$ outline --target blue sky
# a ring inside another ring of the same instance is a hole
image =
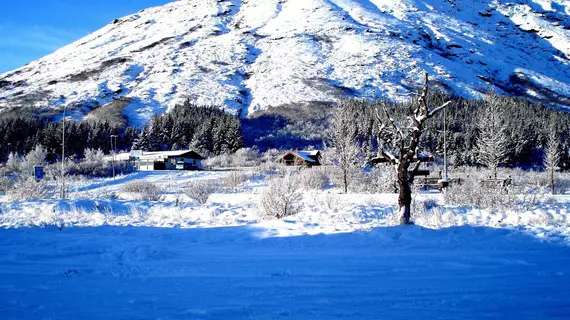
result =
[[[171,0],[18,0],[14,1],[2,1],[0,13],[0,73],[9,71],[46,55],[65,45],[74,41],[102,27],[115,19],[138,11],[142,9],[171,2]]]

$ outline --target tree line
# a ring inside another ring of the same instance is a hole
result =
[[[244,144],[240,120],[235,116],[228,114],[216,107],[202,107],[186,102],[173,108],[169,113],[153,117],[149,124],[140,129],[128,126],[120,128],[112,125],[107,122],[73,121],[65,121],[65,139],[66,157],[84,159],[86,149],[99,150],[108,155],[112,149],[111,142],[111,136],[116,134],[116,151],[129,151],[133,148],[148,151],[162,151],[186,149],[190,148],[208,154],[216,154],[230,153],[242,148]],[[6,162],[10,153],[22,155],[26,155],[37,146],[43,146],[48,153],[48,161],[52,162],[60,159],[62,142],[62,121],[56,122],[48,118],[34,118],[12,117],[0,120],[0,162]]]
[[[451,101],[445,112],[434,115],[432,120],[426,123],[419,148],[424,153],[439,158],[443,156],[444,142],[444,115],[447,123],[447,150],[452,164],[456,166],[470,166],[487,165],[482,159],[482,145],[496,149],[493,153],[500,155],[489,161],[495,161],[499,164],[522,167],[542,164],[543,155],[546,149],[549,136],[554,130],[559,144],[562,164],[567,166],[570,162],[570,115],[566,112],[550,108],[540,103],[536,104],[522,98],[498,95],[493,93],[488,94],[485,99],[478,100],[449,96],[442,93],[430,92],[427,99],[429,105],[441,105],[447,101]],[[386,108],[397,122],[406,123],[411,110],[415,108],[413,100],[399,103],[384,101],[371,102],[360,100],[347,100],[342,103],[355,130],[356,139],[364,154],[375,155],[378,149],[378,131],[381,125],[378,119],[377,111]]]
[[[7,160],[10,153],[23,155],[27,154],[38,146],[43,146],[47,152],[48,161],[57,161],[61,158],[62,135],[62,122],[53,122],[48,119],[22,118],[8,118],[0,121],[0,158],[3,162]],[[106,153],[111,151],[111,135],[117,135],[117,150],[128,150],[139,133],[135,127],[115,128],[105,122],[83,122],[65,121],[65,137],[66,157],[82,159],[86,149],[99,149]]]
[[[134,142],[133,149],[148,151],[190,149],[207,154],[215,155],[234,152],[243,147],[244,143],[240,119],[215,107],[201,107],[187,101],[182,104],[176,106],[167,113],[153,117],[149,124],[144,126],[138,137]]]

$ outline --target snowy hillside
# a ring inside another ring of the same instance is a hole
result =
[[[274,106],[305,101],[333,101],[341,97],[349,97],[402,99],[420,82],[420,71],[428,71],[443,87],[465,96],[476,96],[492,82],[507,93],[543,97],[557,105],[570,105],[570,2],[563,0],[508,1],[473,0],[196,0],[184,0],[145,10],[114,21],[102,29],[39,60],[0,76],[0,109],[34,105],[57,111],[64,105],[72,107],[75,119],[83,118],[92,109],[119,99],[131,123],[140,124],[156,113],[161,113],[181,99],[188,98],[199,104],[223,105],[232,112],[252,112]]]

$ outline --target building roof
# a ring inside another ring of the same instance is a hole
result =
[[[129,153],[122,153],[116,154],[114,159],[117,161],[126,161],[136,159],[152,160],[157,159],[166,159],[170,157],[182,157],[202,160],[205,159],[204,157],[194,151],[190,150],[166,151],[159,151],[145,152],[134,150]],[[105,156],[103,160],[109,161],[113,161],[113,155]]]
[[[113,159],[117,161],[126,161],[130,160],[131,156],[132,155],[128,152],[124,152],[120,153],[117,153],[113,158],[113,155],[108,155],[104,157],[103,158],[104,161],[113,161]]]
[[[319,155],[319,151],[318,150],[306,151],[302,150],[304,151],[297,151],[296,154],[304,160],[308,162],[315,163],[317,162],[317,158],[315,158]]]
[[[303,150],[301,151],[288,151],[286,152],[278,158],[278,161],[282,159],[286,156],[290,154],[294,155],[300,158],[309,163],[317,163],[320,152],[319,150],[314,150],[306,151],[308,150]]]
[[[148,159],[146,160],[155,159],[166,159],[170,157],[181,157],[204,160],[205,158],[194,151],[190,150],[180,150],[178,151],[160,151],[144,152],[137,157],[139,159]]]

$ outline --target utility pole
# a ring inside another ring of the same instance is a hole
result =
[[[115,135],[111,135],[110,138],[111,138],[112,160],[113,179],[115,179],[115,157],[116,153],[117,137],[119,136]],[[115,142],[113,143],[113,138]]]
[[[66,195],[65,194],[65,175],[64,177],[65,171],[65,126],[66,110],[66,106],[64,105],[62,124],[62,146],[61,167],[61,188],[60,195],[62,199],[64,199]]]
[[[8,179],[8,173],[7,171],[6,164],[4,164],[3,172],[4,174],[4,178]],[[11,147],[11,143],[7,143],[7,154],[9,158],[9,156]],[[5,195],[7,192],[7,184],[5,190],[0,190],[1,193],[2,191]]]
[[[444,127],[443,132],[444,138],[443,136],[444,150],[444,173],[442,178],[438,182],[438,186],[441,192],[445,192],[446,188],[449,186],[448,171],[447,150],[447,132],[446,113],[446,109],[445,107],[443,111],[444,113],[443,125]]]

